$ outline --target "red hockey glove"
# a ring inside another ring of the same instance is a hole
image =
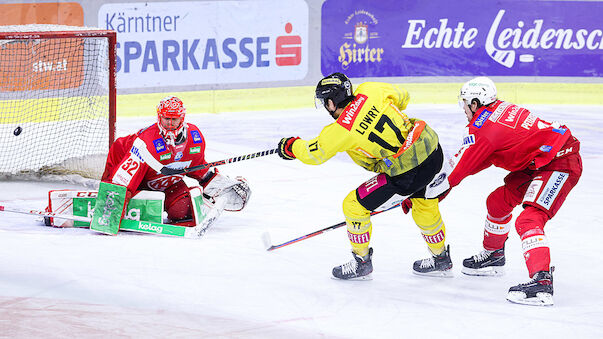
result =
[[[409,197],[408,199],[407,197],[401,204],[402,209],[404,213],[404,214],[408,214],[408,213],[412,208],[412,202]]]
[[[297,137],[290,137],[288,138],[282,138],[279,143],[278,146],[278,155],[282,158],[286,160],[292,160],[296,158],[292,151],[292,146],[295,141],[296,140],[301,138]]]

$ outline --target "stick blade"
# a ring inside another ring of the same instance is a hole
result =
[[[264,232],[263,234],[262,232],[261,238],[264,246],[267,251],[271,250],[272,249],[272,245],[271,238],[269,232]]]

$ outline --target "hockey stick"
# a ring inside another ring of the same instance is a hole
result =
[[[188,227],[166,224],[140,221],[123,219],[120,226],[120,230],[125,231],[129,231],[182,237],[187,238],[198,238],[203,235],[194,227]],[[88,217],[79,216],[50,212],[35,210],[31,210],[0,205],[0,211],[4,211],[9,212],[55,218],[81,221],[90,223],[92,218]]]
[[[225,164],[246,160],[273,154],[279,149],[272,149],[254,153],[230,158],[200,165],[182,169],[175,169],[164,167],[161,170],[161,174],[168,176],[187,173],[204,169]]]
[[[282,243],[277,245],[272,245],[270,235],[267,231],[262,234],[262,239],[265,247],[267,251],[271,251],[294,243],[307,239],[338,228],[347,225],[345,221],[319,230]],[[384,210],[371,212],[371,216],[379,214],[392,209],[401,205],[398,203]]]
[[[70,215],[51,212],[42,211],[25,209],[16,207],[6,206],[0,205],[0,211],[3,211],[24,214],[35,215],[45,217],[51,217],[55,218],[73,220],[85,222],[90,222],[91,218],[87,217]]]

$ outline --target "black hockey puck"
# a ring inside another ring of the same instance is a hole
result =
[[[22,131],[22,129],[19,125],[14,131],[13,134],[16,136],[20,135]]]

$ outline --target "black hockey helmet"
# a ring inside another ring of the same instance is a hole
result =
[[[334,73],[320,80],[316,87],[315,97],[316,101],[316,107],[320,104],[328,111],[327,104],[327,99],[331,99],[337,108],[343,108],[354,99],[351,80],[345,75],[341,73]]]

